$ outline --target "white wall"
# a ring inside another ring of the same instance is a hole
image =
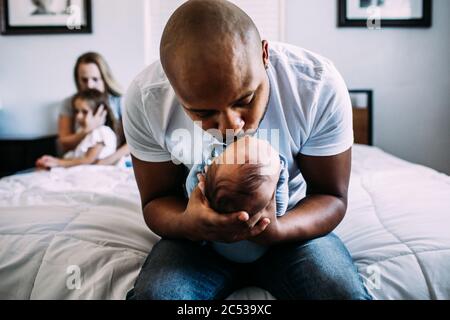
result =
[[[332,59],[345,78],[349,88],[372,88],[375,94],[374,109],[375,126],[374,131],[375,144],[387,151],[407,160],[426,165],[450,174],[450,35],[450,0],[433,0],[433,27],[429,29],[394,29],[370,30],[363,28],[337,28],[337,0],[286,0],[286,41],[314,51]]]
[[[284,38],[284,0],[229,0],[238,6],[248,14],[253,19],[262,35],[267,39],[279,41]],[[168,20],[174,11],[180,6],[188,0],[146,0],[149,5],[149,21],[150,35],[147,40],[151,46],[148,51],[150,60],[158,59],[159,55],[159,45],[164,28]]]
[[[159,42],[163,28],[171,13],[186,0],[93,0],[93,34],[85,35],[0,36],[0,139],[11,138],[32,138],[56,133],[58,111],[64,98],[74,93],[73,67],[77,57],[84,52],[93,50],[102,53],[110,64],[115,75],[126,90],[133,77],[156,58],[159,51]],[[268,0],[260,1],[258,6],[251,7],[252,0],[232,0],[249,11],[267,34],[276,39],[281,31],[277,19],[268,20],[270,14],[279,16],[281,0]]]
[[[76,92],[73,77],[73,67],[78,56],[87,51],[97,51],[104,55],[122,86],[126,89],[132,79],[145,65],[144,27],[145,7],[143,0],[93,0],[93,34],[83,35],[0,36],[0,100],[3,106],[0,110],[0,138],[26,138],[57,133],[57,110],[60,106],[61,100]]]

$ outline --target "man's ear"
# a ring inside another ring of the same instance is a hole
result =
[[[269,44],[267,40],[263,40],[262,43],[263,59],[263,63],[266,69],[268,68],[270,59],[269,52]]]

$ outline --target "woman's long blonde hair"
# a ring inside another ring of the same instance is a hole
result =
[[[79,57],[76,63],[74,70],[74,75],[76,86],[79,92],[81,91],[79,82],[78,77],[78,69],[81,64],[93,64],[97,65],[102,77],[105,84],[105,88],[107,93],[111,95],[119,97],[123,95],[123,92],[121,87],[114,77],[110,68],[103,56],[98,53],[94,52],[88,52]]]

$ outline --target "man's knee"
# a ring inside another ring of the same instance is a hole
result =
[[[280,252],[275,254],[278,261],[276,268],[282,271],[281,280],[278,285],[274,286],[270,285],[275,295],[283,299],[308,299],[319,300],[323,299],[340,300],[358,300],[371,299],[365,288],[349,253],[342,242],[337,236],[331,234],[324,237],[298,244],[293,244],[279,248]]]
[[[367,300],[372,298],[368,293],[347,249],[340,239],[335,234],[330,234],[326,236],[312,241],[306,248],[306,254],[309,260],[307,267],[315,280],[315,290],[312,290],[316,297],[323,299],[342,300]]]
[[[337,300],[372,300],[372,298],[365,288],[363,283],[357,272],[350,269],[345,275],[340,274],[323,274],[321,275],[325,281],[321,281],[321,282],[317,284],[317,289],[316,295],[318,299]]]
[[[213,263],[209,269],[205,257],[208,253],[205,249],[199,245],[187,241],[165,240],[161,240],[153,249],[146,261],[136,281],[134,289],[129,295],[129,300],[208,300],[222,298],[222,291],[226,291],[229,280],[225,270],[223,275],[215,268]]]
[[[192,300],[196,301],[203,300],[222,300],[232,292],[226,293],[222,290],[215,290],[218,288],[211,287],[197,283],[194,281],[184,281],[180,278],[179,281],[168,281],[160,280],[149,283],[137,283],[135,287],[128,298],[130,300]]]
[[[155,281],[157,282],[142,284],[141,286],[138,282],[136,285],[132,297],[133,300],[203,300],[204,298],[199,296],[194,288],[188,284],[180,285],[180,283],[175,283],[160,281]]]

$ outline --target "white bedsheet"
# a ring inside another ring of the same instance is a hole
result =
[[[66,170],[61,169],[12,177],[0,180],[0,299],[122,299],[132,287],[141,265],[158,238],[147,229],[140,212],[140,201],[132,171],[108,167],[79,167]],[[336,231],[348,247],[362,276],[366,279],[370,292],[378,299],[450,299],[450,178],[427,168],[405,162],[374,148],[355,146],[348,214]],[[270,294],[255,288],[235,292],[230,299],[271,299]],[[73,281],[79,272],[81,282]]]

